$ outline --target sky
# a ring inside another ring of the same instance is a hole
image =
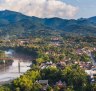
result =
[[[6,10],[6,9],[8,10],[20,12],[26,15],[31,16],[36,16],[42,18],[58,17],[67,19],[71,19],[76,18],[74,19],[81,18],[85,18],[89,17],[96,16],[96,0],[0,0],[0,10],[3,11],[1,10]]]

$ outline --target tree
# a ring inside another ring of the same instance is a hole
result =
[[[54,84],[61,79],[61,71],[58,69],[54,67],[48,67],[48,68],[41,70],[41,73],[40,71],[42,79],[47,79],[48,80],[50,84]]]
[[[96,91],[96,83],[95,83],[93,84],[92,85],[92,91]]]
[[[4,51],[0,51],[0,58],[5,58],[6,56]]]
[[[54,91],[59,91],[61,89],[57,86],[55,86],[54,89]]]
[[[73,91],[75,90],[71,87],[69,87],[64,91]]]
[[[0,86],[0,91],[10,91],[12,90],[8,87],[6,86]]]
[[[44,59],[42,58],[37,58],[36,61],[36,63],[40,65],[43,61],[44,63]]]
[[[19,78],[13,81],[13,84],[16,88],[19,87],[21,91],[23,90],[24,91],[30,91],[32,89],[33,85],[35,82],[35,80],[39,78],[40,76],[38,71],[32,71],[34,70],[30,71],[32,70],[29,71],[25,74],[23,75]]]
[[[67,83],[67,85],[75,87],[73,88],[76,89],[78,91],[78,89],[81,89],[79,88],[83,89],[82,86],[83,88],[85,84],[86,86],[88,81],[87,80],[87,74],[82,70],[84,69],[82,69],[77,65],[75,66],[67,66],[62,72],[62,79],[66,81]]]
[[[42,87],[42,85],[38,83],[34,83],[32,87],[32,91],[40,91]]]
[[[86,62],[90,61],[90,57],[89,56],[84,54],[84,55],[81,56],[80,61],[82,61]]]

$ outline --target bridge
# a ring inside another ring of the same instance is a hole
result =
[[[0,58],[0,60],[6,60],[4,61],[13,60],[12,58],[11,58]]]

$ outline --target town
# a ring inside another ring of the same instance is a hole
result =
[[[75,41],[75,39],[73,36],[64,38],[60,36],[54,37],[56,36],[51,36],[53,37],[42,39],[44,38],[35,38],[33,37],[29,38],[25,39],[27,38],[11,39],[5,39],[0,42],[1,49],[8,49],[10,48],[15,50],[16,51],[20,51],[22,54],[22,52],[26,54],[26,53],[34,57],[34,58],[32,61],[31,69],[26,73],[25,74],[20,76],[21,77],[11,82],[13,83],[10,84],[14,84],[17,87],[18,87],[20,83],[18,81],[20,78],[23,82],[23,76],[24,77],[27,79],[24,79],[25,81],[29,79],[34,79],[34,81],[30,83],[30,86],[32,85],[31,83],[33,83],[41,86],[38,87],[39,91],[40,89],[46,91],[44,90],[51,89],[52,91],[52,88],[61,90],[64,89],[77,89],[77,88],[79,84],[80,83],[70,83],[71,80],[69,81],[70,76],[74,76],[75,75],[75,71],[81,71],[75,76],[78,78],[77,81],[79,82],[79,79],[81,79],[82,80],[81,85],[82,87],[83,83],[83,79],[87,81],[87,83],[84,83],[85,84],[90,84],[93,86],[96,82],[96,47],[95,49],[96,42],[94,41],[93,41],[90,46],[90,42],[87,42],[83,41],[81,37],[78,38],[82,41],[78,42],[77,39],[78,41],[77,37]],[[29,74],[30,75],[36,77],[35,79],[33,78],[26,78]],[[87,86],[83,87],[80,88],[84,89],[89,89],[85,87]],[[79,78],[78,77],[80,77],[78,75],[80,75],[85,78]],[[68,69],[69,69],[70,74],[67,73]],[[66,79],[66,76],[69,76],[69,78]],[[18,89],[22,89],[21,86],[20,88],[15,88]],[[76,81],[75,77],[73,80]],[[71,84],[73,87],[73,88],[70,86]],[[19,71],[20,73],[20,68]],[[72,75],[71,73],[72,70]],[[85,36],[84,38],[86,38]],[[36,55],[37,53],[37,57]],[[65,72],[66,74],[65,76]],[[28,89],[29,87],[28,88],[25,89]],[[74,87],[75,86],[77,87]],[[31,90],[31,87],[30,88]]]

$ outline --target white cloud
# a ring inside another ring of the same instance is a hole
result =
[[[66,3],[59,0],[18,0],[20,1],[16,0],[2,0],[2,2],[0,4],[0,10],[2,10],[6,9],[16,11],[21,12],[27,15],[32,16],[43,17],[41,18],[48,17],[57,17],[66,18],[70,18],[74,17],[78,10],[78,8],[69,4],[66,4]]]

